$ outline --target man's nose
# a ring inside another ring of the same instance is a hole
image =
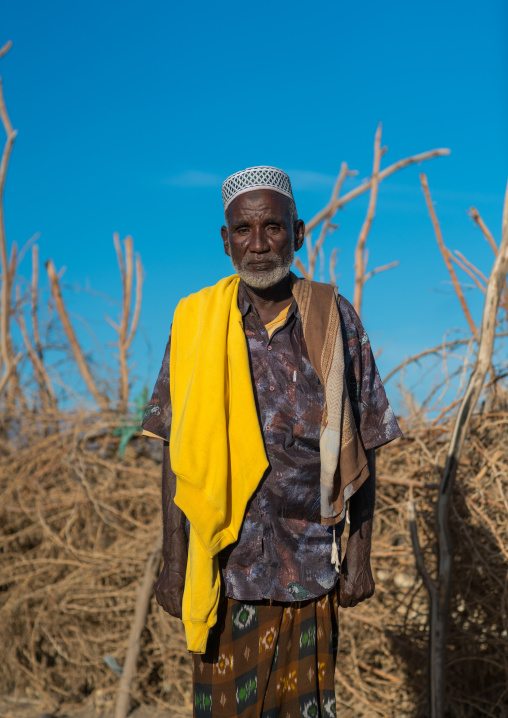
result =
[[[258,227],[254,229],[251,235],[251,241],[249,245],[249,251],[257,253],[263,253],[271,250],[268,242],[263,227]]]

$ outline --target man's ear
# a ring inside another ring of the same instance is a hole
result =
[[[294,222],[295,247],[294,245],[295,252],[300,250],[303,245],[305,236],[305,225],[303,220],[299,219]]]
[[[221,234],[224,246],[224,251],[227,256],[231,256],[230,252],[229,241],[229,237],[228,230],[227,226],[223,225],[221,228]]]

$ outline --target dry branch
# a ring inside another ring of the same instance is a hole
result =
[[[468,266],[486,285],[489,279],[471,262],[458,250],[455,250],[455,253],[467,267]]]
[[[365,284],[369,279],[377,274],[395,267],[399,265],[399,261],[397,260],[390,263],[378,267],[373,269],[366,273],[363,279],[363,284]]]
[[[337,260],[337,256],[338,252],[337,248],[334,248],[331,253],[330,256],[329,266],[330,282],[333,286],[337,286],[337,280],[336,276],[335,271]]]
[[[455,256],[448,250],[447,250],[450,260],[454,262],[458,266],[473,280],[478,289],[479,289],[484,293],[486,292],[486,288],[479,280],[476,274],[466,265],[464,261]]]
[[[492,234],[482,218],[479,212],[475,207],[471,207],[469,214],[481,230],[485,238],[493,251],[494,255],[497,255],[498,248]],[[508,283],[505,277],[501,303],[506,312],[508,313]]]
[[[428,185],[427,179],[425,173],[420,173],[420,179],[426,202],[433,226],[438,245],[449,273],[456,293],[471,331],[476,337],[477,333],[477,328],[473,320],[456,274],[450,259],[450,254],[444,243],[439,223],[433,204]]]
[[[16,363],[12,346],[10,331],[12,279],[12,270],[15,265],[15,254],[11,255],[14,259],[10,264],[8,260],[3,201],[4,189],[9,161],[12,149],[17,132],[13,128],[7,111],[3,94],[3,85],[0,77],[0,116],[6,135],[6,139],[0,164],[0,261],[1,279],[0,302],[0,369],[3,363],[3,374],[0,381],[0,392],[6,386],[11,377],[16,376]],[[0,59],[8,52],[12,43],[8,42],[0,50]]]
[[[383,379],[383,385],[396,374],[402,370],[411,363],[417,362],[424,357],[440,353],[444,350],[452,349],[471,343],[471,338],[466,339],[459,339],[448,342],[443,342],[438,345],[420,352],[407,358],[388,373]],[[500,332],[496,334],[496,338],[505,338],[508,336],[508,332]]]
[[[115,718],[126,718],[130,707],[131,683],[135,673],[141,646],[140,640],[143,629],[144,629],[157,572],[159,567],[162,548],[162,534],[157,539],[148,558],[142,583],[139,587],[134,618],[132,624],[127,652],[118,689]]]
[[[26,349],[34,370],[41,392],[41,402],[43,410],[56,409],[56,401],[51,381],[41,358],[34,347],[28,334],[24,318],[19,285],[16,288],[16,298],[17,312],[15,317],[19,326]]]
[[[303,264],[299,257],[295,257],[294,262],[295,266],[302,274],[306,279],[310,279],[310,276],[306,268]]]
[[[473,206],[469,209],[469,214],[481,230],[490,246],[493,251],[494,255],[497,255],[498,248],[492,234],[485,223],[480,215],[479,211]]]
[[[9,365],[4,371],[0,379],[0,393],[1,395],[10,379],[11,375],[15,374],[16,367],[23,357],[23,353],[19,352],[12,360]]]
[[[361,309],[363,289],[366,279],[366,273],[367,255],[365,249],[367,239],[374,217],[377,200],[381,159],[385,151],[381,147],[382,124],[380,123],[375,134],[373,168],[370,183],[370,193],[369,202],[365,219],[358,238],[355,250],[354,269],[355,277],[353,303],[355,309],[358,315],[361,316]]]
[[[344,182],[347,177],[354,176],[358,172],[349,170],[347,164],[343,162],[335,183],[330,199],[325,207],[312,218],[306,225],[306,241],[308,257],[308,264],[306,268],[299,258],[295,258],[295,265],[305,278],[313,280],[317,258],[321,256],[324,262],[323,248],[324,242],[330,231],[337,229],[337,225],[332,225],[334,215],[349,202],[364,193],[370,190],[370,196],[367,214],[360,232],[355,253],[355,285],[353,303],[358,313],[361,308],[361,301],[363,289],[366,281],[380,272],[396,266],[395,262],[388,264],[366,273],[366,268],[368,252],[365,248],[367,238],[374,216],[379,183],[385,178],[409,165],[421,162],[435,157],[449,154],[449,150],[439,149],[406,158],[397,162],[381,171],[380,166],[381,157],[385,154],[387,148],[381,148],[381,123],[377,129],[374,144],[373,172],[370,178],[342,197],[339,196]],[[318,239],[314,245],[312,241],[312,231],[322,223]],[[333,283],[333,269],[332,264],[335,260],[335,256],[330,260],[331,278]]]
[[[436,510],[436,517],[438,552],[437,578],[431,579],[422,557],[414,513],[414,505],[410,504],[409,522],[416,563],[429,592],[430,606],[429,635],[429,668],[428,681],[430,718],[444,718],[446,691],[446,633],[449,611],[453,558],[453,543],[449,523],[449,506],[456,473],[473,412],[481,393],[487,373],[491,366],[498,309],[504,282],[508,271],[508,184],[504,202],[502,240],[488,281],[476,362],[456,417],[443,471]],[[431,203],[424,175],[422,181],[430,211]]]
[[[332,216],[341,208],[346,204],[369,190],[373,179],[371,177],[360,185],[352,190],[342,197],[337,199],[335,203],[327,205],[314,216],[306,225],[307,230],[311,231],[318,225],[328,216]],[[378,183],[382,182],[385,178],[408,166],[426,161],[439,156],[446,156],[450,154],[450,149],[437,149],[426,152],[400,160],[379,172]]]
[[[451,481],[456,469],[457,459],[460,455],[473,410],[480,395],[491,360],[496,328],[498,307],[504,281],[508,272],[508,187],[507,185],[503,214],[502,240],[488,282],[482,320],[478,352],[475,369],[472,374],[459,411],[457,417],[449,449],[445,471],[443,475],[443,485],[446,489],[447,482]]]
[[[31,293],[31,314],[32,330],[37,356],[42,360],[43,356],[42,343],[41,343],[38,320],[38,291],[39,269],[39,263],[38,246],[34,245],[32,248],[32,270]]]
[[[56,310],[60,319],[75,360],[81,375],[88,389],[98,406],[103,410],[109,409],[109,402],[108,397],[99,390],[89,366],[86,360],[71,322],[64,303],[57,274],[52,260],[48,260],[45,265]]]
[[[131,308],[134,266],[134,251],[132,237],[128,236],[124,241],[125,253],[125,262],[123,256],[118,233],[114,233],[113,239],[122,281],[122,309],[120,322],[117,326],[109,317],[105,317],[118,334],[118,354],[120,370],[119,397],[119,411],[124,414],[127,408],[129,392],[129,382],[128,353],[138,325],[140,315],[142,299],[143,272],[140,258],[137,254],[135,261],[136,280],[135,301],[134,311],[131,319]]]
[[[318,239],[315,245],[312,244],[312,229],[306,226],[306,242],[308,254],[308,268],[303,268],[303,272],[305,277],[312,280],[315,272],[315,264],[329,231],[337,229],[337,225],[332,225],[332,220],[337,210],[333,212],[331,210],[324,220]],[[328,205],[329,207],[333,207],[337,202],[345,179],[350,176],[353,176],[357,173],[349,171],[347,163],[343,162],[338,175],[336,179]],[[297,266],[301,272],[303,265],[300,260]]]

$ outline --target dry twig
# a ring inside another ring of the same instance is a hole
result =
[[[17,361],[13,350],[10,332],[10,320],[12,312],[11,303],[12,282],[15,265],[15,248],[11,257],[11,262],[8,262],[3,201],[5,183],[9,161],[17,131],[13,129],[4,100],[2,82],[0,77],[0,116],[6,135],[6,139],[0,164],[0,257],[1,279],[0,302],[0,370],[3,363],[3,373],[0,379],[0,391],[4,389],[11,378],[16,376],[16,369]],[[0,50],[0,59],[8,52],[13,43],[7,42]]]
[[[380,123],[375,134],[373,168],[370,183],[370,197],[366,216],[360,232],[355,250],[354,270],[355,278],[353,304],[357,313],[361,316],[361,306],[363,289],[365,282],[366,268],[368,255],[365,249],[367,238],[373,221],[377,199],[381,158],[386,151],[386,148],[381,148],[381,142],[382,126]]]
[[[498,248],[492,234],[482,218],[478,210],[474,206],[470,208],[469,213],[471,217],[479,227],[492,250],[495,256],[497,255]],[[501,303],[505,311],[508,313],[508,283],[505,278]]]
[[[63,299],[57,274],[52,260],[48,260],[45,265],[55,306],[80,373],[86,385],[92,396],[100,408],[104,410],[109,409],[109,401],[107,396],[100,391],[86,360],[76,334],[73,328]]]
[[[106,319],[118,334],[118,354],[120,369],[119,402],[119,412],[126,413],[129,392],[128,352],[132,343],[138,324],[141,310],[143,275],[141,260],[138,254],[135,259],[136,277],[136,287],[134,311],[131,318],[131,303],[134,268],[134,253],[132,237],[128,236],[124,241],[125,253],[125,263],[123,256],[118,233],[113,234],[114,243],[122,280],[122,312],[119,326],[106,315]]]
[[[426,176],[423,172],[420,177],[422,187],[434,230],[438,245],[449,273],[456,293],[471,331],[473,335],[477,336],[477,328],[473,320],[456,274],[450,259],[450,253],[444,243],[438,219],[434,207],[430,193]]]

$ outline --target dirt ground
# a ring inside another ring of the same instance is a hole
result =
[[[86,706],[53,709],[38,701],[26,698],[5,697],[0,697],[0,718],[114,718],[114,705],[98,707],[93,700]],[[154,706],[139,706],[129,714],[129,718],[174,718],[175,712],[169,709],[161,709]],[[189,708],[188,712],[177,712],[178,716],[191,718],[193,711]]]

